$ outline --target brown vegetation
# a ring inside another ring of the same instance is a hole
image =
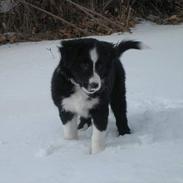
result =
[[[30,40],[55,39],[59,39],[92,35],[96,35],[110,34],[114,32],[120,32],[129,30],[129,28],[134,26],[139,20],[141,18],[156,22],[162,24],[168,24],[166,23],[176,24],[182,22],[183,18],[183,0],[110,0],[59,0],[7,0],[0,0],[9,3],[9,8],[3,9],[1,2],[0,5],[0,43],[21,41],[22,40]]]

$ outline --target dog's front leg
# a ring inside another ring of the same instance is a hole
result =
[[[69,140],[74,139],[78,139],[77,121],[78,118],[77,115],[71,112],[70,112],[59,110],[60,117],[63,124],[64,134],[64,139],[68,139]]]
[[[108,118],[109,109],[108,111],[108,105],[105,106],[98,107],[92,112],[93,124],[93,129],[91,141],[91,152],[92,154],[97,153],[105,149],[105,138],[107,126]]]
[[[66,123],[65,123],[63,127],[64,127],[64,139],[70,140],[74,139],[78,139],[78,135],[77,124],[77,116],[74,116],[71,120]]]

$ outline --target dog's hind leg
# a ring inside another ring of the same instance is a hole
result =
[[[91,125],[91,118],[88,118],[80,117],[80,122],[78,126],[79,131],[80,130],[84,130],[90,127]]]
[[[126,98],[125,81],[125,73],[123,68],[120,62],[118,62],[116,69],[116,76],[114,85],[113,90],[111,94],[111,102],[110,102],[112,110],[116,119],[116,123],[119,134],[119,135],[130,134],[130,129],[128,125],[127,116],[127,107]]]

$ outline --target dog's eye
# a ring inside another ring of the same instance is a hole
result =
[[[84,71],[88,70],[89,66],[88,64],[81,64],[81,66],[80,66],[83,71]]]
[[[102,63],[98,62],[96,66],[97,68],[97,69],[101,70],[103,67]]]

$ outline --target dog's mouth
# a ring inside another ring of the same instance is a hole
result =
[[[71,83],[78,87],[80,87],[83,91],[84,93],[89,94],[90,94],[90,95],[95,93],[99,91],[101,88],[101,83],[100,82],[98,83],[92,83],[88,85],[87,86],[87,87],[80,84],[75,81],[76,80],[71,79],[71,81],[70,79]]]
[[[94,82],[91,82],[85,86],[83,86],[81,87],[84,92],[88,94],[93,94],[97,92],[101,89],[101,82],[96,81],[92,81]]]
[[[101,86],[98,86],[98,87],[94,89],[95,88],[91,88],[87,89],[85,87],[81,87],[82,90],[87,94],[93,94],[100,90]]]

